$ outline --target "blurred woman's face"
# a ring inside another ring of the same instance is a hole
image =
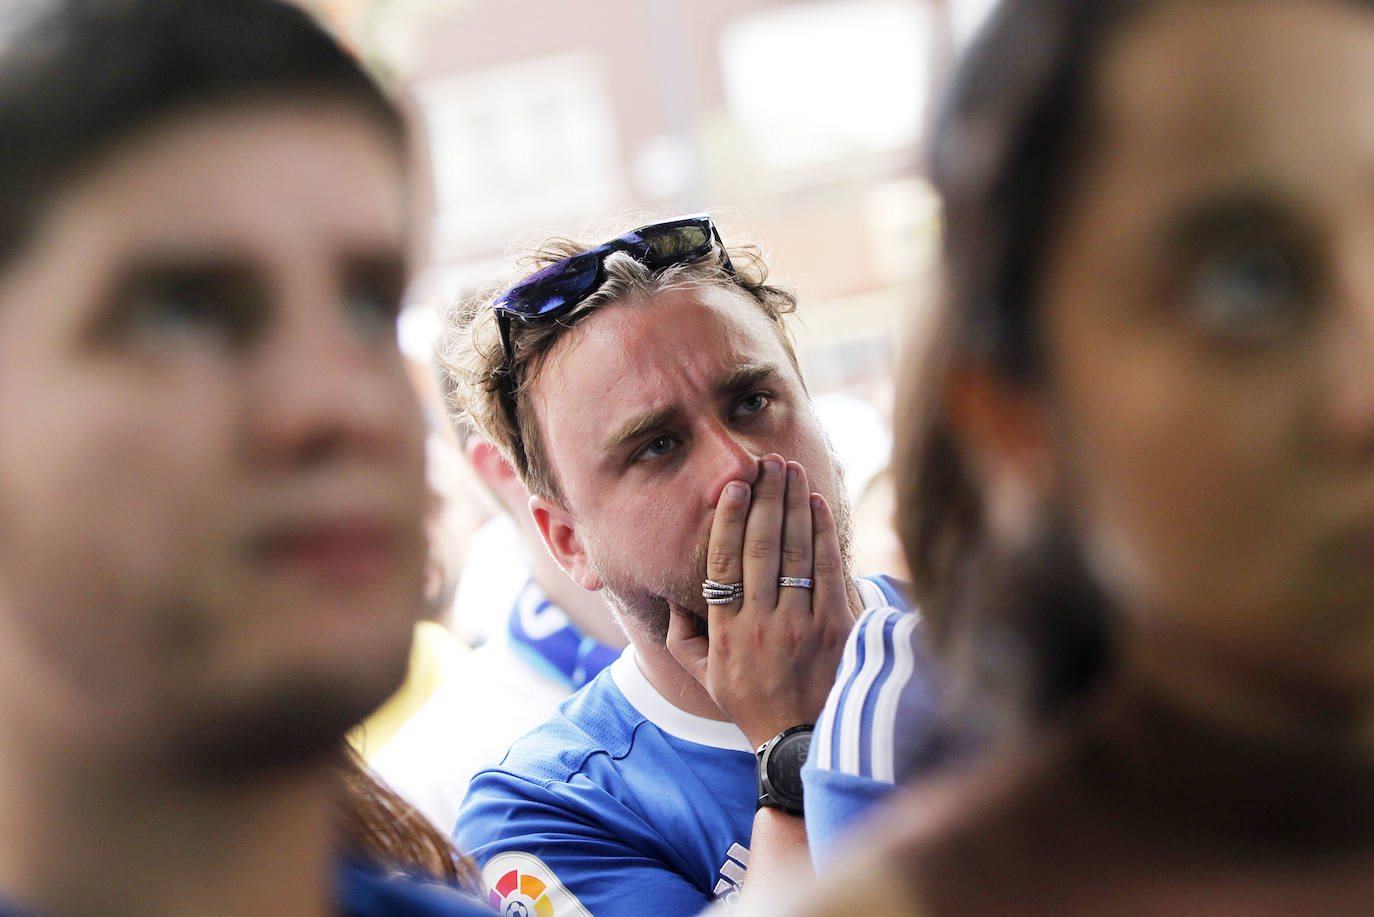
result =
[[[1048,402],[1059,483],[1107,588],[1127,614],[1129,632],[1157,634],[1275,684],[1345,699],[1374,696],[1374,8],[1336,0],[1161,3],[1108,46],[1097,85],[1097,117],[1042,287]]]

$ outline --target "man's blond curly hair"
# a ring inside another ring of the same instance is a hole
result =
[[[546,240],[516,261],[518,277],[456,304],[446,315],[438,356],[448,408],[456,424],[469,425],[489,437],[515,470],[529,492],[566,505],[558,476],[549,459],[532,402],[534,384],[549,352],[566,331],[605,305],[682,289],[716,286],[742,291],[773,324],[793,367],[799,369],[794,348],[783,317],[796,309],[796,296],[789,290],[766,283],[768,269],[760,249],[751,245],[727,249],[733,272],[716,252],[701,260],[653,271],[623,251],[611,254],[605,261],[605,280],[592,296],[555,321],[511,324],[511,342],[515,355],[507,366],[492,303],[512,283],[558,261],[595,246],[559,236]]]

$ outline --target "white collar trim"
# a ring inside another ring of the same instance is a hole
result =
[[[730,722],[710,719],[686,712],[671,703],[654,688],[640,669],[634,648],[631,644],[610,667],[611,677],[628,702],[648,721],[663,731],[677,738],[703,745],[716,748],[754,753],[754,749],[737,726]]]
[[[647,720],[663,731],[681,739],[710,747],[754,753],[754,749],[737,726],[730,722],[710,719],[683,711],[665,698],[655,689],[640,669],[632,643],[609,668],[613,680],[627,701]],[[884,594],[877,584],[858,576],[854,579],[866,609],[887,605]]]
[[[863,577],[854,577],[853,580],[859,592],[863,606],[863,611],[876,607],[882,607],[888,604],[886,597],[881,588],[875,583]]]

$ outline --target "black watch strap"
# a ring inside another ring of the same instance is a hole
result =
[[[757,749],[757,808],[772,807],[794,815],[803,815],[803,794],[801,770],[806,760],[814,727],[810,723],[786,729]]]

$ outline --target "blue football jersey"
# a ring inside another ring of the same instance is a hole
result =
[[[715,898],[736,890],[746,868],[755,807],[755,755],[735,725],[686,714],[659,695],[639,670],[631,648],[561,708],[554,718],[516,743],[500,766],[475,775],[457,821],[456,842],[481,864],[490,902],[500,911],[551,917],[696,914]],[[526,910],[509,910],[518,902]]]
[[[813,861],[820,870],[832,861],[838,839],[854,821],[929,758],[939,723],[934,661],[920,632],[918,615],[891,581],[879,580],[887,598],[887,605],[866,609],[848,638],[837,678],[818,721],[803,772],[807,834]]]
[[[0,895],[0,917],[42,917],[38,912],[24,907],[14,902],[7,899]]]
[[[491,917],[492,911],[454,887],[435,881],[421,879],[356,862],[344,861],[336,874],[334,895],[340,917]],[[41,913],[7,901],[0,895],[0,917],[42,917]],[[207,913],[213,913],[214,907],[207,901]]]
[[[695,915],[715,899],[733,900],[747,869],[757,796],[755,752],[735,725],[686,714],[657,693],[640,671],[631,648],[597,678],[562,705],[554,718],[514,744],[501,765],[476,774],[460,811],[454,839],[481,864],[491,904],[504,913],[525,913],[545,917],[623,917]],[[890,602],[885,582],[857,581],[866,606]]]
[[[345,864],[338,875],[336,891],[340,912],[345,917],[485,917],[492,917],[489,909],[457,889],[437,881],[424,880],[402,874],[383,871],[373,866],[350,862]]]

